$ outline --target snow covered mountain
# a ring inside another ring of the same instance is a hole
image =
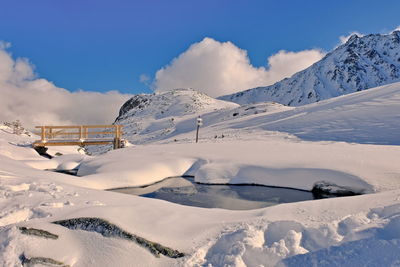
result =
[[[121,115],[117,118],[116,123],[124,125],[124,137],[135,144],[159,142],[167,143],[172,142],[193,142],[195,134],[196,125],[195,120],[200,114],[204,121],[200,131],[200,140],[239,139],[245,139],[254,140],[267,137],[279,136],[314,141],[343,141],[347,142],[400,145],[400,126],[399,122],[400,106],[400,82],[390,84],[297,107],[290,107],[271,102],[244,105],[240,106],[233,103],[215,100],[203,94],[189,90],[178,90],[152,95],[138,95],[129,100],[121,109]]]
[[[268,113],[249,116],[243,119],[234,121],[228,124],[218,126],[213,128],[214,131],[221,131],[228,132],[224,129],[236,129],[237,131],[258,132],[260,136],[262,132],[281,132],[293,135],[303,140],[316,141],[341,141],[355,143],[360,143],[390,145],[400,145],[400,126],[399,122],[400,118],[400,82],[390,84],[325,100],[319,102],[291,108],[285,111],[269,114]]]
[[[195,118],[202,114],[224,109],[231,109],[239,106],[235,103],[218,100],[210,97],[205,94],[189,89],[176,89],[170,91],[151,94],[142,94],[136,95],[126,102],[120,109],[119,115],[116,119],[115,123],[124,125],[124,133],[129,136],[129,140],[137,143],[141,143],[160,139],[164,137],[175,130],[175,126],[178,121],[184,119],[189,119],[192,121],[191,128],[195,128]]]
[[[308,68],[295,74],[291,77],[285,79],[270,86],[255,88],[233,94],[220,97],[221,100],[226,100],[241,104],[257,103],[261,102],[272,101],[291,106],[298,106],[320,101],[326,99],[359,91],[395,82],[400,81],[400,31],[395,31],[390,34],[372,34],[362,37],[355,35],[351,36],[347,42],[329,53],[322,59]]]

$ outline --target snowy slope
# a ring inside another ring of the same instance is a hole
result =
[[[221,97],[219,99],[231,101],[241,104],[256,103],[270,101],[274,101],[285,105],[298,106],[319,101],[346,94],[394,82],[400,81],[400,31],[394,31],[393,33],[384,35],[378,34],[373,34],[362,37],[354,35],[345,43],[326,55],[323,59],[306,69],[295,74],[291,77],[285,79],[270,86],[256,88]]]
[[[279,113],[261,115],[232,123],[228,125],[219,125],[219,131],[223,131],[224,128],[242,130],[246,129],[257,130],[277,131],[292,134],[304,140],[320,141],[321,140],[340,141],[360,143],[383,144],[400,145],[400,83],[395,83],[383,86],[364,91],[342,96],[303,106]]]
[[[124,125],[124,132],[128,139],[136,144],[146,142],[162,139],[175,130],[175,126],[179,120],[191,118],[194,122],[196,117],[202,114],[218,110],[232,109],[239,106],[233,103],[214,99],[202,93],[189,89],[174,89],[176,90],[152,94],[143,94],[137,95],[130,99],[121,107],[119,115],[114,123]]]
[[[168,116],[166,121],[162,119],[154,119],[154,114],[149,117],[128,114],[119,121],[125,125],[125,138],[137,144],[156,142],[193,142],[195,134],[195,119],[198,115],[202,116],[204,124],[200,130],[200,140],[217,141],[222,138],[229,139],[247,139],[254,140],[268,138],[272,136],[286,136],[286,138],[297,138],[313,141],[340,141],[362,143],[400,145],[400,126],[399,121],[400,117],[400,82],[342,96],[298,107],[289,107],[274,103],[263,103],[240,106],[226,106],[218,110],[203,110],[197,113],[181,116],[175,114],[173,123]],[[138,124],[145,125],[152,125],[138,134],[134,131]],[[156,136],[150,129],[159,129],[155,133],[163,133]],[[149,113],[153,114],[155,109]]]

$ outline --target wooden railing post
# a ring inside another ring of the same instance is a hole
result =
[[[41,142],[45,143],[44,142],[46,141],[45,136],[45,126],[42,126],[41,129]]]
[[[88,137],[88,127],[86,126],[84,126],[84,138],[87,139]]]
[[[120,140],[122,136],[121,128],[121,125],[117,125],[117,128],[118,136],[117,136]]]
[[[121,148],[121,125],[116,125],[114,126],[115,130],[114,147],[114,149],[118,149]]]
[[[83,130],[83,126],[79,126],[79,140],[82,142],[84,140],[83,133],[84,135]]]

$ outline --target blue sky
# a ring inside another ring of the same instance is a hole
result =
[[[381,33],[390,31],[400,25],[400,0],[372,1],[367,0],[343,1],[266,1],[204,0],[200,1],[186,0],[151,0],[143,1],[115,0],[111,1],[95,0],[2,0],[0,12],[0,39],[13,45],[8,49],[14,57],[26,57],[35,65],[37,74],[53,82],[58,86],[73,91],[80,89],[91,91],[99,91],[118,90],[124,93],[138,93],[151,91],[138,79],[142,73],[153,77],[157,71],[183,52],[192,44],[209,37],[221,42],[229,41],[247,52],[253,66],[266,66],[268,57],[281,50],[296,51],[317,48],[329,51],[339,43],[339,37],[353,31],[364,33]]]

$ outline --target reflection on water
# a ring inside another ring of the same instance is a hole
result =
[[[245,210],[261,208],[283,203],[302,201],[314,199],[312,192],[290,189],[251,185],[211,185],[195,183],[193,178],[173,177],[152,185],[141,187],[114,189],[111,191],[135,195],[139,195],[144,197],[160,199],[184,205],[194,206],[208,208],[218,208],[234,210]]]

